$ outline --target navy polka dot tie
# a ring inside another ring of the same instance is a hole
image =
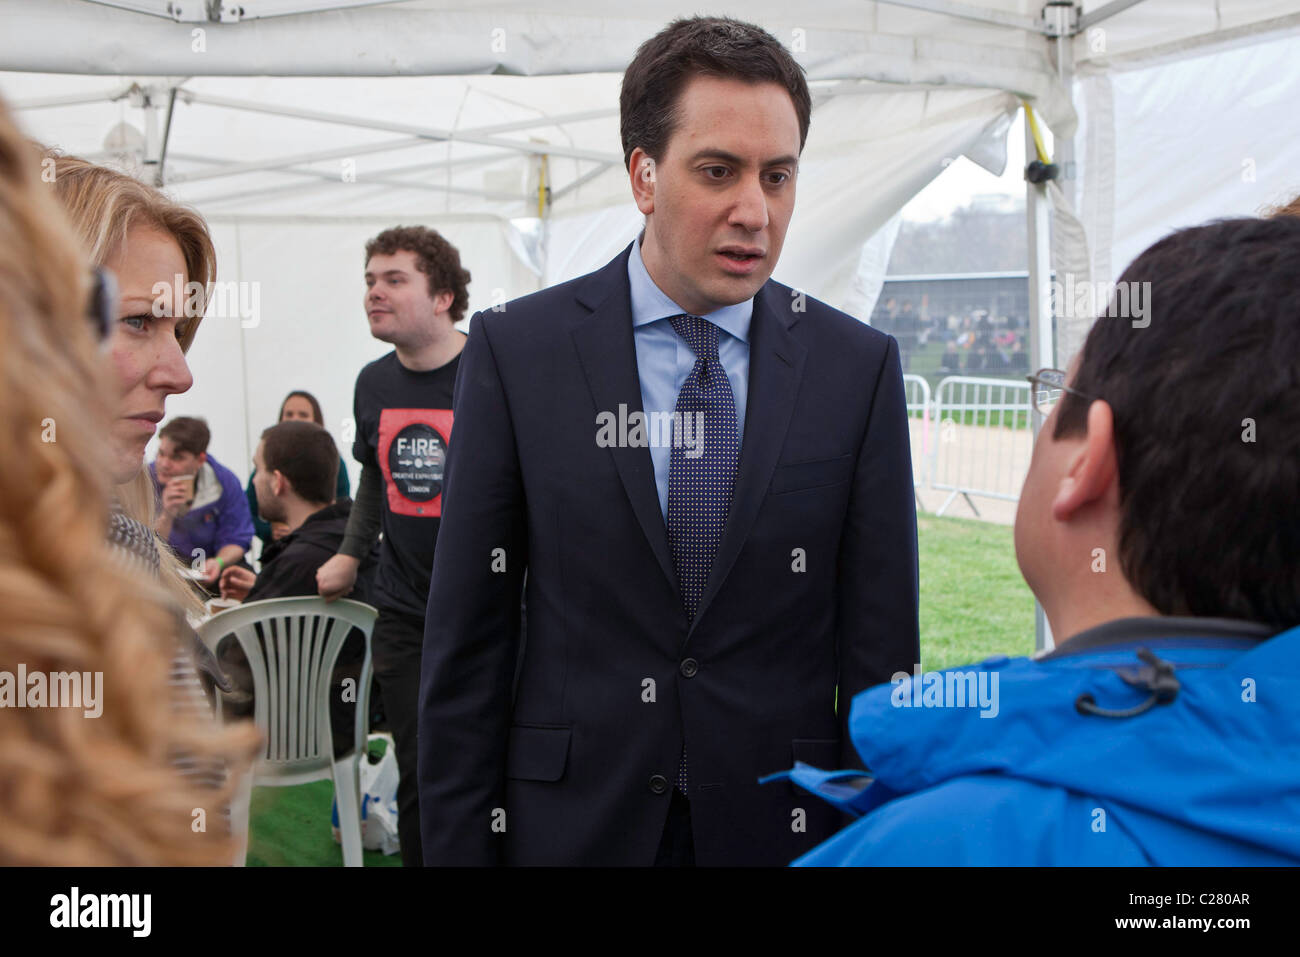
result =
[[[739,456],[739,442],[734,395],[718,354],[719,328],[703,318],[686,315],[669,320],[675,332],[684,339],[694,354],[696,360],[679,393],[676,406],[674,437],[670,452],[667,510],[667,530],[670,548],[688,620],[693,622],[721,541],[733,495]],[[686,794],[686,758],[683,746],[677,785]]]

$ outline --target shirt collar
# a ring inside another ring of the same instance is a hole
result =
[[[628,261],[628,271],[630,283],[633,328],[689,312],[677,304],[659,288],[649,274],[641,255],[641,236],[635,242]],[[751,298],[740,303],[724,307],[701,317],[743,342],[747,342],[752,317],[754,300]]]
[[[1111,644],[1127,644],[1141,641],[1183,638],[1225,639],[1258,642],[1272,637],[1281,630],[1267,625],[1242,620],[1204,617],[1163,616],[1119,618],[1085,630],[1064,641],[1048,653],[1034,656],[1038,661],[1093,651]]]

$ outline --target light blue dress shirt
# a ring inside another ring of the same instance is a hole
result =
[[[674,412],[679,392],[696,361],[688,344],[675,333],[668,319],[688,312],[670,299],[652,280],[641,257],[641,240],[638,236],[628,261],[635,350],[644,412],[648,414]],[[731,384],[737,417],[737,439],[743,443],[749,366],[749,348],[748,337],[753,308],[752,299],[717,310],[702,317],[719,327],[719,358]],[[650,451],[660,506],[666,522],[671,446],[657,442],[651,434]]]

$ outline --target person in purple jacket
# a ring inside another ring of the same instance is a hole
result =
[[[162,505],[157,531],[183,561],[202,571],[202,582],[212,589],[223,569],[242,561],[254,535],[254,526],[242,484],[236,475],[207,453],[211,433],[204,419],[178,416],[159,430],[159,455],[149,467]]]

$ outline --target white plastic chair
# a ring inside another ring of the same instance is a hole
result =
[[[221,640],[232,633],[246,656],[253,680],[254,722],[265,738],[265,748],[231,804],[231,822],[238,839],[237,864],[243,865],[247,850],[250,799],[252,786],[288,786],[332,778],[338,807],[344,866],[363,866],[358,769],[367,749],[368,705],[372,666],[370,638],[378,612],[372,606],[352,600],[325,601],[314,596],[253,601],[221,612],[200,625],[197,632],[214,655]],[[330,716],[330,678],[344,642],[354,627],[364,634],[365,650],[359,682],[352,754],[334,760]],[[216,713],[222,713],[219,694]]]

